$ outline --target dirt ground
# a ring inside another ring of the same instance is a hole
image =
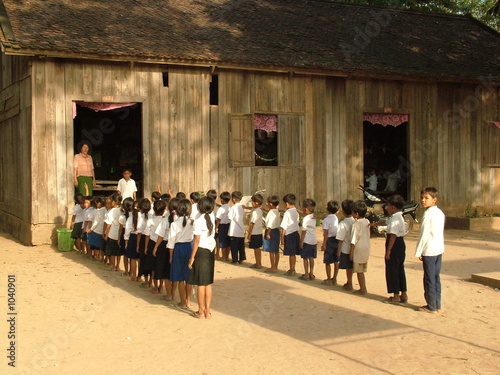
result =
[[[325,276],[321,253],[315,271],[317,281],[304,281],[279,275],[271,275],[248,267],[253,257],[247,248],[248,262],[237,266],[217,261],[212,320],[198,320],[102,265],[74,252],[66,253],[49,246],[26,247],[0,232],[1,271],[0,280],[1,348],[10,353],[8,295],[9,274],[15,277],[15,369],[7,364],[12,360],[1,355],[0,367],[2,374],[266,374],[500,374],[500,293],[495,289],[468,281],[472,273],[500,271],[500,233],[447,230],[442,272],[443,310],[440,314],[417,312],[415,308],[424,304],[421,263],[413,257],[417,236],[416,231],[406,237],[407,249],[406,266],[410,300],[408,304],[391,305],[380,302],[386,297],[383,256],[383,238],[373,238],[367,278],[368,297],[356,296],[338,286],[322,286],[321,281]],[[281,269],[286,271],[287,257],[280,260]],[[345,274],[341,271],[338,282],[345,283]],[[296,269],[303,270],[300,262]]]

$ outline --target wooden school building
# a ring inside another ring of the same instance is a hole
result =
[[[301,199],[312,196],[322,208],[329,199],[363,198],[357,189],[371,169],[383,172],[399,171],[399,192],[414,200],[423,186],[434,185],[441,193],[441,206],[447,214],[462,214],[467,204],[492,212],[500,210],[500,34],[470,17],[407,11],[322,1],[262,0],[162,0],[89,0],[80,2],[61,0],[0,0],[1,51],[0,96],[0,228],[29,245],[54,242],[56,229],[68,225],[73,205],[73,157],[85,139],[90,145],[98,181],[117,181],[124,167],[131,167],[142,194],[147,197],[159,186],[175,191],[240,190],[247,196],[260,189],[281,196],[291,191]]]

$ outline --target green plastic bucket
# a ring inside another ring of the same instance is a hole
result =
[[[58,239],[58,250],[68,252],[72,250],[74,243],[74,239],[71,238],[71,236],[72,230],[68,228],[60,228],[62,229],[57,229]]]

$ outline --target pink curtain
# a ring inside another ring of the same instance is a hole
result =
[[[385,127],[389,125],[396,127],[406,122],[410,119],[408,114],[403,114],[381,113],[363,113],[363,121],[368,121],[374,124],[379,124]]]
[[[278,119],[277,115],[276,115],[255,114],[254,117],[254,129],[263,130],[267,132],[277,132],[277,123]]]
[[[500,128],[500,121],[492,121],[490,122],[498,128]]]
[[[103,111],[116,109],[135,105],[136,103],[115,103],[93,102],[88,102],[74,101],[73,104],[73,118],[75,118],[77,114],[77,105],[79,106],[88,108],[93,110],[97,112],[99,111]]]

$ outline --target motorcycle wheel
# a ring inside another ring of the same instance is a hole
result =
[[[405,231],[405,236],[410,232],[412,231],[415,221],[411,215],[404,215]]]

